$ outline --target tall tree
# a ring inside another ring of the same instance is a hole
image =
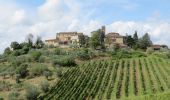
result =
[[[150,47],[152,44],[152,42],[148,33],[146,33],[139,41],[139,45],[141,49],[145,49],[146,51],[147,47]]]
[[[135,44],[137,44],[138,40],[138,35],[136,30],[133,37]]]
[[[90,39],[90,44],[93,49],[96,49],[99,45],[100,47],[100,30],[99,30],[92,32],[92,37]]]
[[[26,36],[26,41],[31,49],[33,46],[33,39],[34,37],[31,33]]]
[[[104,48],[104,44],[105,32],[105,26],[102,26],[102,29],[99,29],[100,33],[99,31],[100,35],[100,42],[101,48]]]
[[[80,47],[81,47],[85,46],[86,40],[85,42],[85,37],[82,33],[79,37],[79,43]]]
[[[134,40],[131,35],[127,35],[129,36],[126,36],[126,44],[130,47],[132,48],[134,45]]]
[[[38,48],[42,48],[44,44],[40,36],[38,36],[35,42],[35,48],[40,49]]]

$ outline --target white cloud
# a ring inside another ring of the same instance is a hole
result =
[[[169,39],[170,35],[170,23],[166,22],[160,22],[162,23],[156,22],[143,22],[127,21],[119,21],[115,22],[111,23],[113,24],[107,25],[108,32],[112,32],[110,31],[121,33],[119,34],[125,35],[127,33],[131,35],[133,35],[136,29],[138,32],[138,34],[140,37],[144,35],[145,33],[149,33],[151,38],[152,39],[154,43],[159,44],[167,44],[169,47],[170,45]]]
[[[1,14],[0,21],[0,53],[2,53],[3,49],[8,46],[9,46],[12,41],[17,41],[19,42],[24,41],[25,37],[28,33],[32,33],[35,35],[40,35],[44,39],[50,38],[54,38],[57,32],[64,31],[74,31],[83,32],[88,35],[90,35],[90,32],[95,30],[101,27],[104,24],[99,20],[101,19],[92,19],[91,17],[95,11],[95,9],[86,12],[87,10],[86,9],[84,13],[84,7],[83,9],[82,4],[80,4],[75,0],[46,0],[46,2],[33,11],[35,15],[29,16],[27,10],[23,9],[16,5],[11,3],[3,5],[4,4],[0,2],[0,16]],[[162,21],[153,21],[155,22],[151,21],[138,22],[136,21],[116,21],[110,24],[106,25],[107,31],[108,32],[118,32],[123,35],[125,35],[125,33],[132,34],[133,34],[136,29],[141,37],[146,32],[150,33],[151,36],[155,43],[168,44],[170,47],[170,41],[169,43],[168,37],[170,37],[170,25],[168,22]],[[128,2],[122,2],[122,5],[128,6]],[[159,13],[155,13],[155,16],[159,16]],[[27,24],[28,21],[31,21],[31,24]],[[105,2],[102,0],[100,0],[100,2]]]

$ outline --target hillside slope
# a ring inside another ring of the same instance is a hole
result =
[[[104,100],[109,99],[113,100],[118,99],[152,99],[152,95],[154,98],[154,94],[166,93],[166,91],[169,91],[170,87],[170,81],[169,77],[170,73],[170,64],[168,61],[161,58],[151,57],[147,57],[149,58],[144,58],[124,59],[111,61],[95,61],[83,64],[78,67],[75,68],[67,71],[57,84],[46,94],[44,96],[40,97],[40,99],[42,98],[47,100],[51,99],[62,100],[78,100],[89,99]]]

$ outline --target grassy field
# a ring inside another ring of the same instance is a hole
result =
[[[137,99],[141,100],[146,99],[150,100],[151,99],[160,100],[160,99],[164,100],[169,98],[170,90],[170,65],[169,61],[161,58],[155,57],[147,57],[143,58],[134,58],[130,59],[112,60],[104,60],[92,61],[88,63],[83,64],[78,67],[69,70],[64,74],[60,80],[46,95],[42,96],[40,96],[40,100],[42,98],[47,100],[51,99],[62,100],[81,100],[85,99],[90,100],[88,99],[101,100],[105,100],[109,99],[113,100],[118,99],[136,100]]]

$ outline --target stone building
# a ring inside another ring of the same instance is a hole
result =
[[[123,45],[124,47],[124,37],[119,34],[120,33],[110,32],[112,33],[108,33],[105,37],[105,44],[108,48],[109,47],[113,44],[117,44],[121,46]]]
[[[57,39],[53,39],[45,40],[46,45],[50,45],[64,47],[69,47],[71,45],[75,45],[79,46],[80,44],[80,38],[83,34],[84,33],[70,32],[59,32],[61,33],[57,33],[56,38]]]

